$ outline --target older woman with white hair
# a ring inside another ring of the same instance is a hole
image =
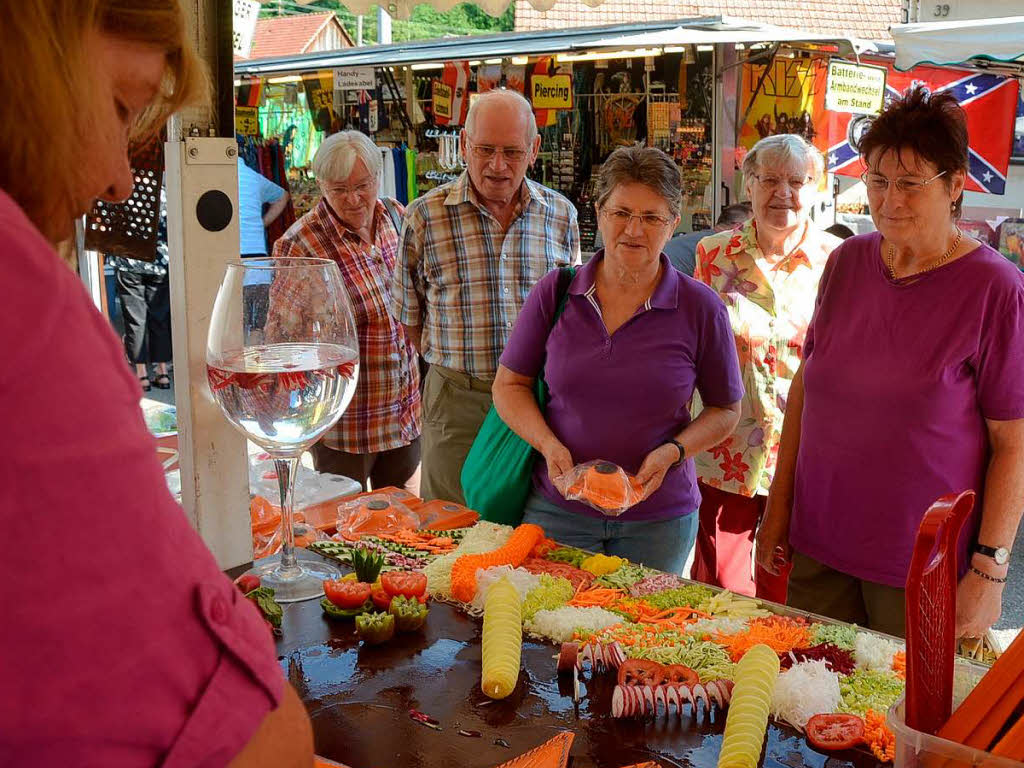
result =
[[[790,384],[800,365],[803,342],[813,311],[817,287],[830,252],[842,241],[819,228],[809,217],[824,169],[823,155],[799,135],[785,134],[763,138],[746,154],[742,169],[754,215],[736,230],[708,236],[698,244],[695,278],[713,288],[725,301],[735,336],[745,393],[738,427],[730,437],[695,458],[702,499],[694,564],[691,574],[696,579],[734,591],[784,603],[787,587],[785,571],[773,574],[759,567],[752,574],[752,554],[755,529],[764,512],[768,490],[773,478]]]
[[[331,259],[338,264],[350,298],[357,327],[360,357],[360,373],[356,392],[345,414],[311,451],[317,471],[344,475],[359,481],[365,489],[398,486],[418,495],[419,483],[421,413],[418,355],[403,327],[388,312],[389,290],[395,267],[403,207],[393,199],[377,197],[382,167],[381,152],[368,137],[357,131],[343,131],[326,138],[311,163],[323,196],[317,206],[293,225],[275,244],[273,257],[310,257]]]

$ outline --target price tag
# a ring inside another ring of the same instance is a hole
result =
[[[257,107],[237,106],[235,109],[235,132],[246,136],[255,136],[259,135],[259,112]]]
[[[453,89],[450,85],[445,84],[438,80],[433,80],[432,85],[433,110],[436,119],[448,123],[452,117],[452,109]]]

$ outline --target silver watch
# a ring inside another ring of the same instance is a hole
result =
[[[1009,549],[1005,547],[1001,547],[995,548],[979,544],[974,547],[974,552],[990,558],[994,560],[997,565],[1004,565],[1008,562],[1010,553]]]

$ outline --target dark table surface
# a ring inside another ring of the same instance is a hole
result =
[[[556,676],[556,647],[524,638],[521,671],[516,691],[503,701],[492,701],[480,692],[481,621],[446,604],[432,602],[426,626],[422,632],[397,636],[384,646],[360,647],[352,623],[325,620],[317,600],[284,605],[283,636],[276,642],[282,669],[305,703],[312,719],[317,753],[356,768],[412,767],[416,768],[485,767],[497,765],[541,744],[563,729],[575,732],[571,764],[572,768],[615,768],[654,759],[663,766],[715,767],[721,743],[725,714],[713,708],[709,715],[701,708],[695,721],[690,712],[646,721],[612,719],[609,714],[614,675],[582,674],[580,703],[575,706],[570,683]],[[762,765],[767,768],[807,766],[821,768],[877,768],[878,764],[868,752],[850,751],[829,755],[812,750],[795,730],[770,724]],[[440,732],[410,719],[408,709],[417,709],[439,720]],[[477,738],[460,735],[459,730],[481,732]]]

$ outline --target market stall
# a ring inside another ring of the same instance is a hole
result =
[[[348,765],[496,766],[539,747],[552,753],[532,765],[557,766],[560,752],[572,756],[572,766],[721,765],[730,744],[729,717],[739,704],[753,658],[765,655],[772,665],[761,699],[766,719],[748,746],[745,765],[874,766],[893,761],[899,746],[886,721],[904,735],[906,731],[888,710],[903,696],[907,665],[902,641],[776,605],[734,595],[621,560],[557,545],[534,526],[510,527],[481,522],[471,527],[422,531],[394,528],[400,515],[433,517],[416,498],[384,491],[351,503],[339,518],[340,533],[309,548],[354,570],[353,578],[327,585],[327,598],[284,606],[277,646],[282,667],[311,712],[317,753]],[[958,702],[986,671],[984,666],[959,662],[953,691]],[[508,609],[515,616],[507,627],[496,622]],[[502,641],[510,644],[509,661],[497,649]],[[812,715],[833,714],[826,727]],[[369,502],[386,499],[389,511]]]
[[[353,127],[369,134],[383,148],[409,150],[403,161],[395,165],[395,180],[381,185],[404,202],[457,176],[463,168],[458,135],[473,95],[500,86],[522,91],[534,105],[542,142],[539,160],[529,172],[533,178],[563,193],[578,207],[584,251],[595,249],[596,223],[591,203],[594,179],[605,157],[617,146],[639,141],[666,150],[678,163],[685,187],[679,231],[709,228],[721,206],[737,199],[739,121],[734,117],[741,78],[736,71],[771,56],[854,54],[875,46],[730,18],[716,17],[647,25],[629,25],[527,34],[517,33],[476,38],[360,48],[286,59],[239,63],[235,70],[240,84],[254,78],[268,82],[301,76],[307,87],[305,99],[318,113],[315,122],[326,130]],[[411,183],[400,184],[404,171]]]

